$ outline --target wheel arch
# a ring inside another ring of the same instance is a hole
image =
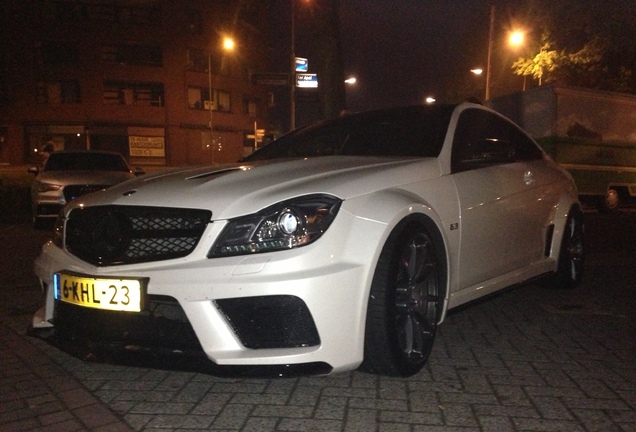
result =
[[[561,242],[568,218],[572,212],[578,212],[583,214],[583,208],[580,202],[577,200],[568,199],[568,200],[563,199],[559,205],[556,208],[553,218],[554,229],[549,250],[550,251],[549,255],[555,262],[555,269],[558,264],[559,258],[561,251]]]
[[[438,323],[442,322],[447,312],[451,283],[451,268],[452,264],[451,255],[451,240],[447,237],[442,218],[432,207],[418,196],[403,190],[389,190],[348,201],[348,210],[360,217],[368,217],[373,214],[373,219],[385,225],[385,229],[379,240],[373,259],[373,264],[370,269],[371,274],[369,280],[372,280],[381,252],[391,236],[408,222],[412,221],[422,224],[434,239],[436,247],[440,249],[444,264],[443,279],[441,286],[443,290],[443,303]],[[382,205],[378,206],[379,201]]]

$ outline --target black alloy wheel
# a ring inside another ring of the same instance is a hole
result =
[[[368,372],[394,376],[409,376],[421,371],[432,349],[440,316],[443,298],[441,294],[445,272],[445,263],[441,254],[441,249],[422,224],[413,221],[400,225],[389,238],[383,249],[378,262],[371,289],[367,313],[367,325],[365,335],[365,357],[360,369]]]

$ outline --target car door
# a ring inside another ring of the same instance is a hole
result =
[[[461,237],[459,263],[459,289],[474,288],[495,277],[518,269],[540,259],[544,252],[546,221],[554,199],[548,199],[545,181],[543,153],[520,129],[502,117],[492,112],[480,109],[467,109],[460,114],[454,137],[451,166],[460,204]]]

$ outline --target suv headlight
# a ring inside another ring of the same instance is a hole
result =
[[[39,182],[37,186],[37,191],[41,193],[46,192],[59,190],[62,186],[60,185],[49,183],[43,182]]]
[[[208,258],[212,258],[284,250],[303,246],[311,243],[319,238],[327,229],[334,219],[340,207],[341,199],[328,195],[309,195],[277,203],[255,214],[229,220],[227,225],[223,230],[208,254]]]

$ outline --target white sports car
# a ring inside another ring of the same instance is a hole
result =
[[[494,111],[477,104],[465,103],[458,105],[404,107],[349,115],[295,130],[233,165],[179,169],[142,177],[69,202],[58,219],[54,239],[44,246],[34,268],[47,293],[45,306],[34,316],[34,327],[54,326],[56,338],[79,344],[109,344],[133,351],[157,346],[175,352],[197,349],[219,366],[279,367],[285,372],[322,374],[358,368],[374,373],[407,377],[420,371],[431,351],[437,327],[450,309],[513,285],[540,277],[555,286],[572,287],[579,282],[583,265],[583,226],[576,188],[570,176],[550,159],[521,129]]]

